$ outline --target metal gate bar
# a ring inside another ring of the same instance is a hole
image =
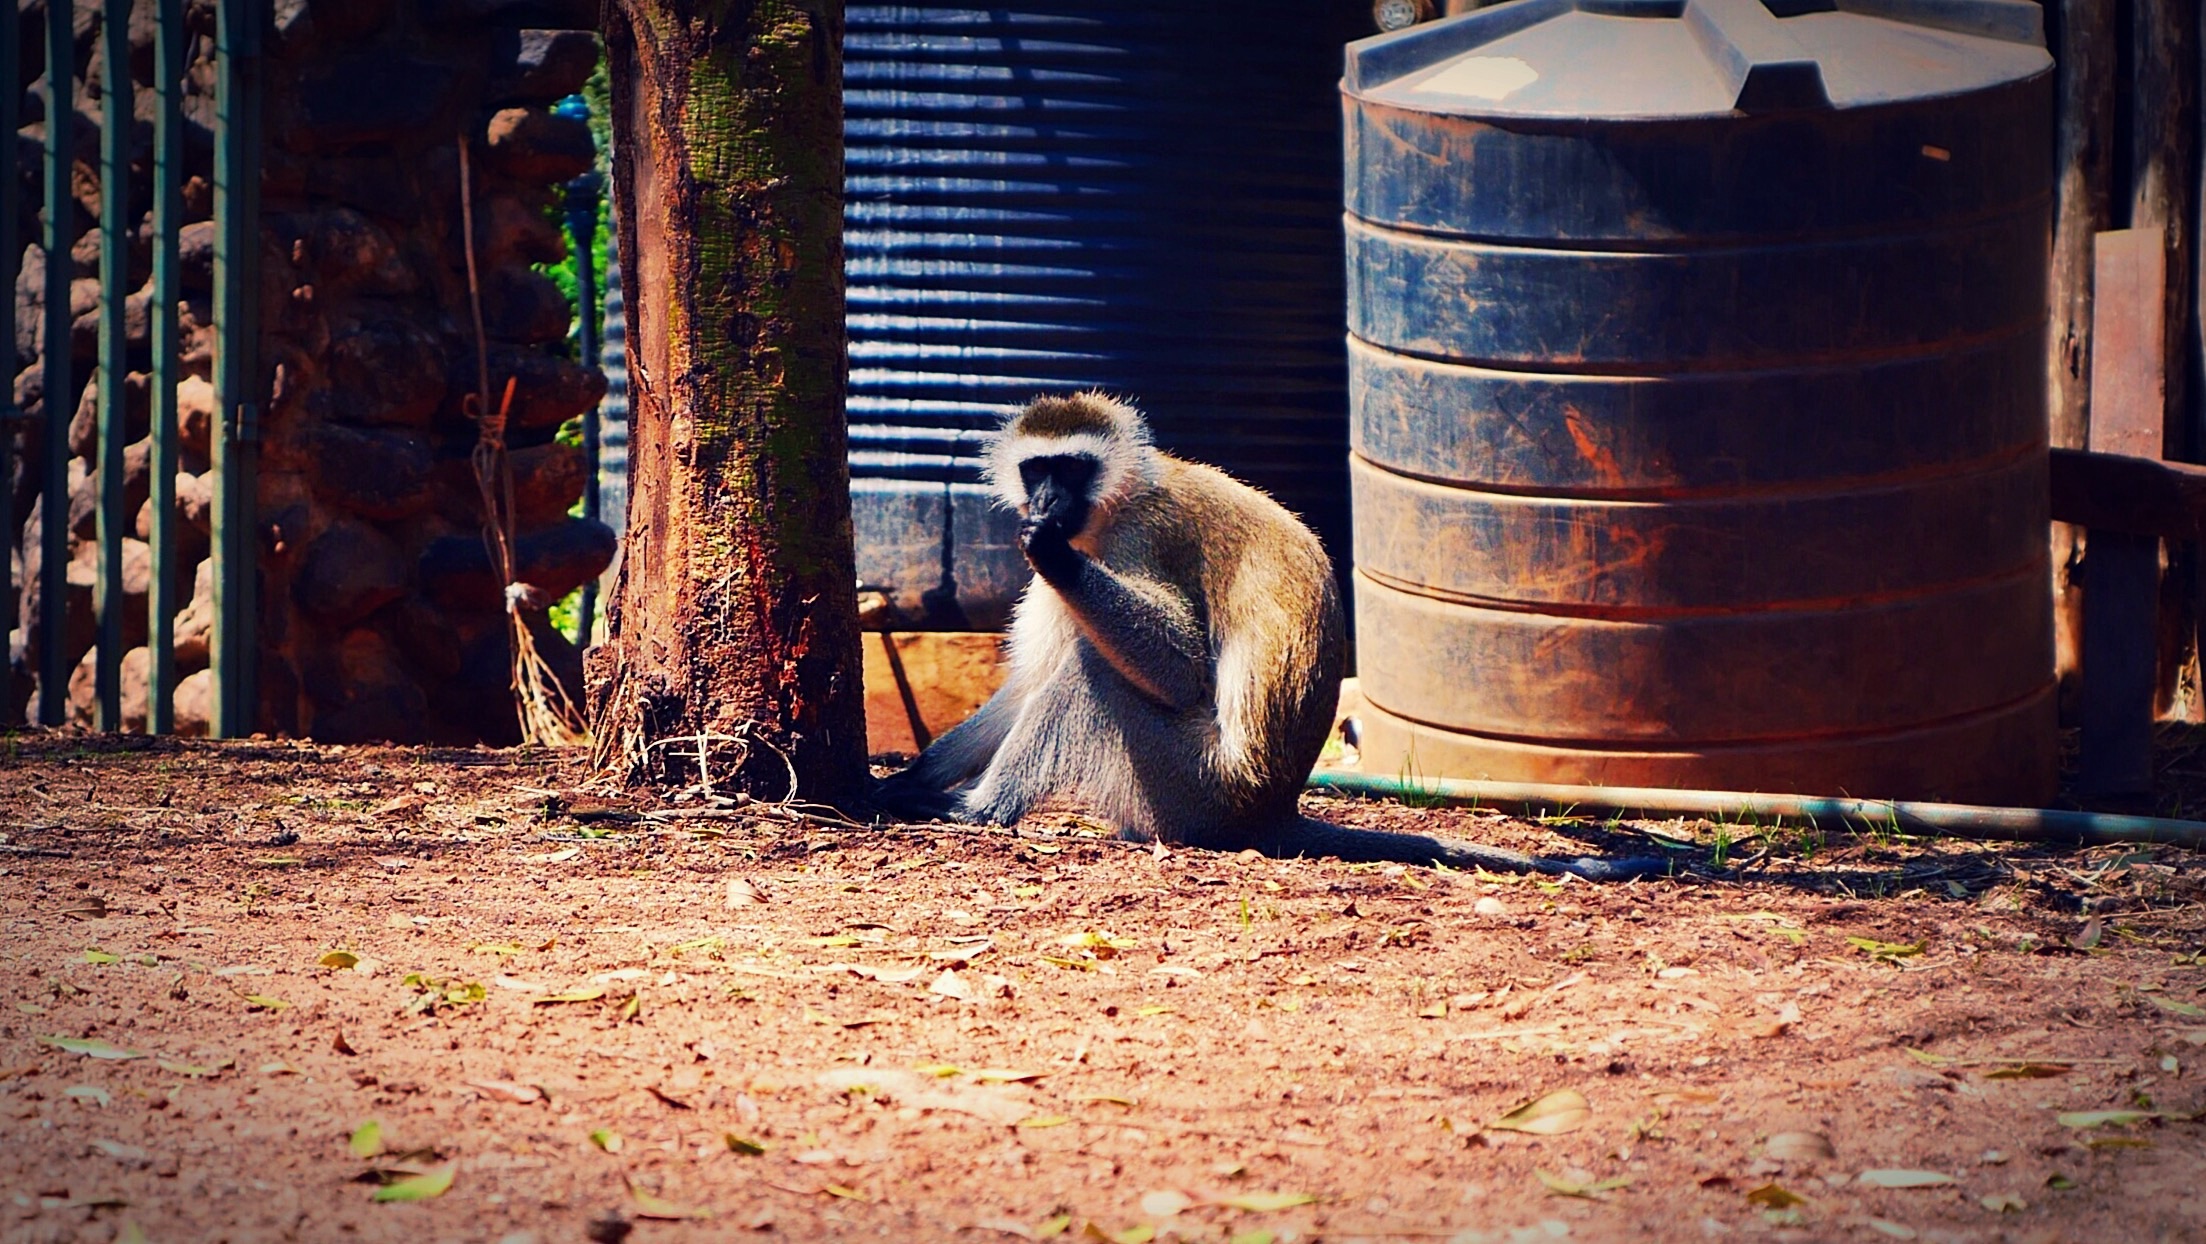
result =
[[[12,556],[18,538],[14,492],[15,441],[22,424],[22,412],[14,401],[12,380],[21,362],[16,349],[15,285],[22,251],[19,232],[20,175],[16,142],[0,143],[0,185],[7,189],[0,197],[0,292],[0,350],[6,351],[8,388],[0,393],[0,537],[8,546],[0,551],[0,723],[5,723],[13,713],[13,675],[10,631],[20,623]],[[12,70],[20,64],[20,25],[13,21],[0,21],[0,65]],[[0,135],[16,135],[20,126],[20,90],[0,90]]]
[[[94,493],[97,552],[94,601],[97,635],[95,654],[95,729],[111,732],[121,730],[121,663],[124,633],[123,535],[131,517],[125,514],[125,449],[128,439],[125,381],[128,360],[125,318],[128,269],[129,152],[134,96],[129,64],[129,0],[105,0],[101,33],[103,102],[101,143],[100,284],[97,390],[97,485]],[[67,427],[57,418],[49,421],[49,432]],[[47,410],[57,417],[61,409],[49,401]]]
[[[269,9],[246,0],[219,0],[217,23],[217,115],[214,188],[215,234],[213,312],[217,343],[214,383],[217,425],[211,438],[214,477],[212,544],[215,626],[211,657],[214,685],[212,735],[232,738],[252,732],[257,701],[254,694],[257,564],[253,511],[258,423],[257,361],[258,301],[257,273],[260,163],[261,25]]]
[[[154,87],[155,97],[152,211],[153,235],[150,319],[150,528],[151,576],[147,596],[149,657],[145,730],[153,735],[174,729],[173,697],[175,688],[174,619],[178,606],[175,479],[179,466],[176,386],[178,379],[179,234],[182,222],[183,148],[180,103],[183,70],[188,47],[183,24],[183,0],[156,0]]]
[[[39,722],[59,726],[66,716],[68,670],[65,644],[68,547],[68,422],[73,411],[62,410],[72,395],[71,235],[74,206],[70,192],[74,107],[72,5],[47,3],[44,180],[46,220],[43,235],[45,259],[42,408],[44,416],[39,628]]]

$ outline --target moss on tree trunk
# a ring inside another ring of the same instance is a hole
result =
[[[840,0],[605,0],[603,29],[612,86],[615,197],[629,318],[631,496],[623,566],[609,611],[609,641],[591,657],[590,703],[599,767],[626,779],[688,784],[707,777],[718,791],[780,797],[793,767],[803,798],[838,803],[861,795],[865,759],[846,450],[842,207]]]

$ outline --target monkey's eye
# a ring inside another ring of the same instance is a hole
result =
[[[1087,454],[1060,454],[1034,457],[1021,461],[1019,469],[1024,490],[1031,495],[1044,480],[1049,480],[1066,493],[1076,496],[1086,496],[1100,468],[1099,460]]]

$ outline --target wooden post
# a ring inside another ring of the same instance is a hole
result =
[[[2134,796],[2151,792],[2151,750],[2156,668],[2155,623],[2159,593],[2159,540],[2153,537],[2094,527],[2085,540],[2079,793],[2093,798]],[[2159,230],[2135,229],[2101,233],[2096,246],[2090,450],[2155,460],[2162,456],[2165,400],[2165,249]]]
[[[2206,445],[2193,434],[2187,343],[2192,309],[2192,170],[2196,139],[2198,0],[2134,0],[2130,38],[2132,53],[2129,212],[2129,227],[2160,234],[2165,256],[2162,290],[2163,448],[2169,457],[2199,462]],[[2159,669],[2155,706],[2162,712],[2194,720],[2201,714],[2197,694],[2197,629],[2206,595],[2206,581],[2199,578],[2197,549],[2187,545],[2170,547],[2170,571],[2162,592],[2156,645]]]
[[[2047,5],[2048,34],[2056,65],[2055,204],[2050,274],[2049,385],[2050,443],[2057,448],[2085,448],[2090,424],[2093,248],[2096,235],[2110,227],[2117,52],[2115,0],[2063,0]],[[2056,627],[2056,666],[2064,683],[2064,699],[2073,694],[2076,671],[2081,663],[2082,611],[2077,551],[2079,531],[2057,523],[2052,532]]]
[[[629,318],[632,485],[624,558],[608,616],[608,638],[587,660],[596,764],[623,780],[704,786],[719,794],[857,804],[867,797],[857,606],[843,406],[846,383],[842,232],[841,0],[606,0],[602,25],[612,90],[615,214]]]

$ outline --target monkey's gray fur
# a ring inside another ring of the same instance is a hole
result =
[[[1573,873],[1601,879],[1649,872],[1649,861],[1544,860],[1452,839],[1348,829],[1298,815],[1297,798],[1331,728],[1344,658],[1344,619],[1331,565],[1314,533],[1269,497],[1213,468],[1159,452],[1135,409],[1098,393],[1039,399],[1006,421],[988,451],[987,474],[1001,502],[1022,512],[1021,545],[1037,572],[1013,614],[1005,685],[972,716],[933,742],[909,768],[882,783],[878,800],[892,812],[1011,824],[1045,797],[1069,797],[1134,838],[1216,849]]]

